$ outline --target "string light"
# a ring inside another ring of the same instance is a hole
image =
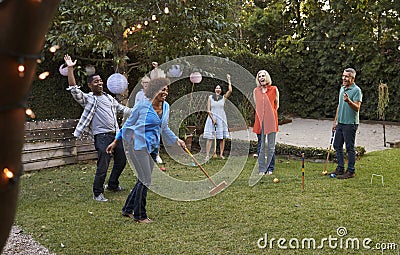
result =
[[[23,174],[23,170],[21,167],[21,170],[17,175],[13,172],[16,172],[6,167],[4,167],[2,171],[0,173],[2,176],[2,178],[8,180],[9,185],[10,184],[13,184],[17,182],[22,174]],[[12,186],[8,186],[9,189]],[[0,191],[4,191],[3,189]]]
[[[47,70],[46,72],[41,73],[38,77],[40,80],[43,80],[47,78],[50,74]]]
[[[166,14],[170,14],[169,13],[168,3],[165,3],[164,13]]]
[[[49,50],[51,53],[55,53],[60,47],[59,45],[54,45],[50,47]]]
[[[25,114],[31,118],[34,119],[35,117],[35,115],[33,111],[29,108],[28,107],[25,111]]]
[[[7,168],[5,168],[4,167],[3,172],[6,178],[10,179],[14,178],[14,173]]]
[[[125,30],[123,33],[123,37],[126,38],[131,34],[140,30],[144,27],[143,26],[148,26],[150,22],[149,21],[148,19],[145,19],[142,26],[140,18],[138,22],[137,20],[137,24],[129,28],[125,29]],[[169,14],[170,12],[169,8],[168,3],[165,3],[164,8],[164,12],[165,14]],[[153,11],[153,15],[152,13],[150,20],[155,22],[158,23],[156,14]],[[160,8],[157,2],[156,5],[156,10],[158,10],[158,13],[161,14],[163,13]],[[52,51],[51,47],[50,50],[51,51]]]
[[[18,63],[19,63],[17,68],[19,76],[19,77],[23,78],[21,77],[24,77],[25,69],[24,63],[24,59],[23,58],[19,58]]]

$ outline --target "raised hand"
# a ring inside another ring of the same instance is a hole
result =
[[[64,56],[64,59],[66,63],[66,64],[69,68],[70,67],[76,66],[75,65],[77,61],[78,60],[72,61],[71,57],[67,54]]]

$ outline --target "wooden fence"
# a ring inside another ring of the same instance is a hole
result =
[[[27,122],[25,125],[25,142],[22,153],[22,162],[25,171],[37,170],[47,168],[70,164],[74,164],[80,161],[96,159],[98,157],[94,147],[93,139],[86,136],[78,139],[73,136],[73,132],[77,124],[78,120],[74,119],[72,120],[59,120],[47,121]]]

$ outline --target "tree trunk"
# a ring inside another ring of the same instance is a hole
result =
[[[0,212],[0,217],[2,224],[0,230],[0,250],[2,250],[7,239],[15,216],[19,186],[19,177],[22,173],[21,154],[24,140],[25,109],[24,107],[27,95],[32,81],[36,74],[37,59],[40,58],[40,54],[50,22],[56,10],[60,0],[5,0],[0,2],[0,103],[0,201],[1,205]],[[6,167],[14,174],[14,178],[7,177],[3,171]],[[22,64],[26,70],[18,72],[18,66]]]

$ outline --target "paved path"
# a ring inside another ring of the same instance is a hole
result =
[[[276,142],[291,145],[305,147],[328,148],[330,140],[332,124],[333,120],[321,120],[311,119],[293,118],[291,123],[285,124],[279,126],[279,130]],[[359,126],[356,138],[356,146],[362,146],[369,152],[387,149],[390,147],[383,147],[383,128],[381,124],[368,124],[362,122]],[[399,125],[386,125],[386,141],[391,142],[400,141],[400,122]],[[246,139],[257,140],[256,135],[250,129],[248,130],[232,132],[232,137],[235,139]]]

